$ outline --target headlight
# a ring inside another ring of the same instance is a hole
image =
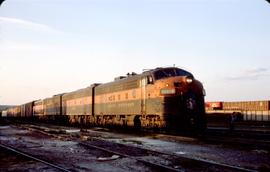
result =
[[[187,83],[189,84],[193,82],[193,79],[189,77],[187,77],[186,80]]]
[[[176,92],[174,88],[173,89],[169,89],[167,88],[165,89],[161,89],[160,92],[162,94],[175,94],[175,92]]]

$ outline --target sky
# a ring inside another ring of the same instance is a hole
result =
[[[89,86],[94,83],[104,83],[112,81],[115,77],[132,72],[140,73],[145,69],[152,69],[158,67],[176,66],[192,72],[195,77],[203,83],[206,91],[206,101],[270,100],[270,4],[264,0],[142,0],[15,0],[5,0],[0,8],[0,104],[22,104],[33,100],[46,98],[59,93],[69,92]]]

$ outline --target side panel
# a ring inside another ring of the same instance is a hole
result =
[[[33,108],[34,102],[33,101],[28,103],[27,103],[23,106],[25,106],[25,117],[32,117],[33,115]]]
[[[21,112],[20,117],[25,117],[26,116],[25,109],[25,104],[24,104],[20,106],[21,108]]]
[[[21,115],[21,106],[14,106],[16,107],[9,108],[7,111],[7,117],[20,117]]]
[[[141,113],[142,115],[146,115],[146,93],[147,95],[146,90],[147,81],[145,77],[144,77],[140,80],[141,96]]]
[[[93,102],[92,95],[92,87],[88,87],[88,88],[83,89],[69,93],[63,95],[62,101],[63,107],[62,106],[63,114],[66,115],[92,115],[92,100]]]
[[[13,117],[12,108],[8,108],[7,111],[7,117]]]
[[[147,84],[147,82],[144,89],[142,85],[142,90],[145,89],[145,91],[142,91],[144,98],[141,99],[145,99],[144,102],[145,102],[144,106],[146,107],[142,107],[142,109],[145,108],[145,114],[148,115],[161,115],[165,114],[164,107],[165,103],[164,96],[161,96],[160,93],[160,89],[158,84]]]
[[[267,101],[247,101],[231,102],[224,102],[223,105],[223,109],[226,110],[247,110],[262,111],[269,110],[269,101],[265,100]]]
[[[17,116],[21,116],[21,110],[20,106],[18,106],[14,108],[14,116],[19,117]]]
[[[55,96],[51,97],[53,98],[48,98],[44,100],[44,115],[61,115],[62,113],[62,95],[57,95]]]
[[[97,115],[127,115],[140,114],[141,112],[141,99],[140,78],[136,76],[134,77],[117,81],[110,83],[100,85],[96,87],[95,88],[95,105],[94,114]]]
[[[154,117],[155,116],[164,114],[164,97],[160,96],[160,89],[154,84],[148,84],[146,76],[140,76],[135,80],[118,83],[102,85],[97,87],[96,88],[97,93],[95,97],[96,101],[95,106],[95,115],[143,115],[144,119],[146,115]],[[133,85],[133,88],[127,87],[126,84]],[[114,87],[119,88],[125,88],[127,89],[118,90]]]
[[[43,116],[44,115],[44,111],[43,100],[38,100],[40,101],[36,101],[34,102],[33,113],[34,116]]]
[[[137,89],[132,89],[114,92],[103,94],[97,94],[95,97],[95,115],[124,115],[141,114],[141,89],[139,88],[135,88]],[[98,88],[97,86],[96,90],[99,91],[105,88]]]

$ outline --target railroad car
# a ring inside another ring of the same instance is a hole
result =
[[[94,120],[93,116],[94,112],[94,105],[93,107],[94,101],[94,92],[95,84],[92,85],[92,86],[69,93],[63,94],[62,99],[62,112],[63,114],[68,116],[68,119],[71,124],[79,123],[81,124],[90,125],[95,123]]]
[[[20,117],[21,115],[21,106],[13,106],[15,107],[11,107],[7,109],[7,117]]]
[[[26,103],[22,105],[21,106],[21,117],[33,117],[33,111],[34,101],[33,101]]]
[[[223,108],[223,102],[206,102],[205,105],[206,110],[222,110]]]
[[[64,94],[59,94],[57,95],[53,95],[55,96],[44,99],[43,104],[43,109],[45,118],[49,120],[61,120],[62,112],[62,95]]]
[[[253,111],[265,111],[270,110],[270,101],[266,100],[261,100],[263,101],[243,101],[227,102],[223,102],[224,110],[236,110]]]
[[[33,110],[33,116],[37,118],[37,119],[41,118],[40,119],[44,116],[44,107],[43,102],[45,101],[41,100],[36,100],[38,101],[34,101]]]
[[[113,125],[128,126],[138,128],[175,128],[183,130],[191,130],[202,131],[206,128],[206,123],[204,103],[204,98],[205,94],[203,86],[199,81],[195,79],[193,75],[185,70],[174,67],[158,68],[146,71],[141,74],[132,73],[127,75],[116,78],[111,82],[103,84],[94,84],[89,87],[72,92],[58,95],[41,100],[31,102],[21,106],[20,111],[23,117],[31,115],[35,117],[61,121],[66,119],[71,123],[75,123],[89,125]]]
[[[205,106],[207,113],[211,115],[212,114],[219,115],[226,114],[232,116],[237,116],[236,120],[253,121],[270,121],[270,101],[268,100],[262,100],[260,101],[243,101],[223,102],[206,102]]]

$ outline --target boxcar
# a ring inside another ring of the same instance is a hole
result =
[[[7,117],[20,117],[21,115],[21,106],[16,106],[8,108],[7,113]]]
[[[36,100],[38,101],[34,101],[33,110],[33,115],[36,117],[40,117],[44,116],[44,111],[43,100]]]
[[[30,101],[32,102],[29,102],[25,104],[21,105],[21,117],[33,117],[33,109],[34,101]]]
[[[243,121],[241,120],[248,121],[270,121],[270,101],[268,100],[261,100],[259,101],[239,101],[225,102],[221,102],[222,104],[223,105],[219,108],[209,108],[208,104],[212,104],[216,102],[210,102],[206,103],[206,109],[208,114],[208,118],[217,117],[228,116],[231,118],[225,117],[232,120],[231,116],[239,116],[235,119],[240,119],[237,121]]]
[[[270,102],[267,100],[261,101],[244,101],[228,102],[224,102],[223,105],[224,106],[223,109],[226,110],[236,110],[253,111],[265,111],[270,110],[269,105]]]

